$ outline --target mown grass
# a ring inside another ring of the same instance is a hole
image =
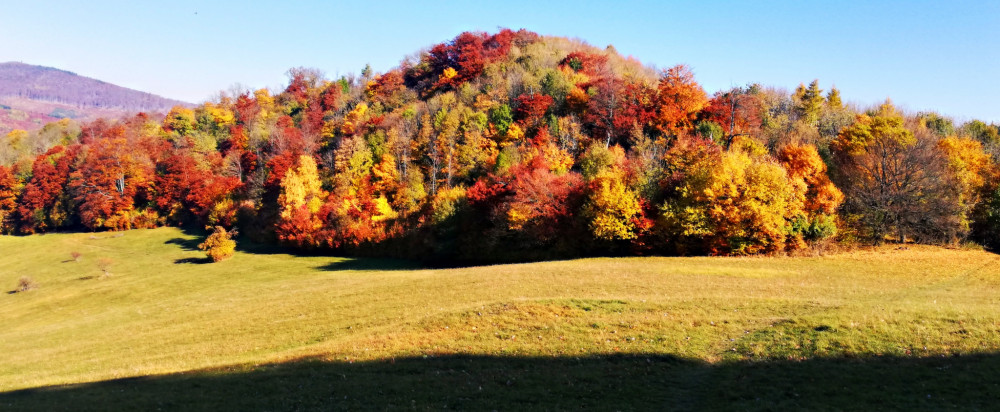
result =
[[[231,260],[208,265],[194,246],[200,239],[176,229],[165,228],[113,234],[62,234],[26,237],[0,237],[0,286],[13,291],[20,276],[30,276],[39,286],[34,290],[0,295],[0,409],[202,409],[427,408],[498,409],[807,409],[940,408],[991,409],[1000,397],[1000,257],[986,252],[925,247],[889,248],[813,258],[609,258],[431,270],[407,262],[290,255],[262,249],[240,252]]]

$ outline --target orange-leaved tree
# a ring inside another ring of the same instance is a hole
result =
[[[689,67],[684,65],[678,65],[664,71],[661,75],[658,85],[657,104],[655,123],[656,127],[663,133],[667,135],[674,135],[691,128],[697,115],[709,102],[707,95],[701,86],[695,81],[694,76]]]
[[[960,216],[960,231],[959,236],[963,237],[969,233],[973,210],[980,206],[984,196],[992,194],[985,189],[989,183],[995,185],[995,177],[993,173],[995,167],[990,156],[984,151],[981,143],[971,138],[953,136],[942,139],[938,142],[938,148],[942,151],[947,163],[947,170],[951,181],[956,185],[958,196],[958,204]]]
[[[799,186],[800,190],[804,190],[804,220],[795,222],[795,232],[806,240],[813,241],[829,238],[836,234],[836,211],[844,199],[844,195],[832,182],[828,176],[826,166],[814,145],[803,145],[791,144],[783,147],[776,156],[788,173],[794,184]]]
[[[10,233],[13,229],[13,223],[14,213],[17,207],[17,200],[20,190],[20,184],[10,168],[0,165],[0,233]]]
[[[136,143],[138,136],[127,136],[129,132],[124,125],[117,125],[98,138],[81,153],[82,160],[78,169],[71,174],[69,188],[78,207],[81,223],[90,229],[112,229],[117,230],[132,229],[137,222],[141,226],[150,226],[151,222],[135,213],[137,196],[146,194],[150,189],[153,178],[153,164],[146,154],[140,151]]]

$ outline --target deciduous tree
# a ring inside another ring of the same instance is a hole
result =
[[[26,184],[18,205],[18,231],[22,233],[31,233],[44,232],[66,226],[71,223],[73,210],[70,196],[65,191],[71,171],[71,167],[80,151],[80,146],[56,146],[35,160],[32,167],[32,177]]]
[[[854,124],[842,130],[831,145],[838,167],[838,186],[844,190],[847,198],[846,212],[857,217],[864,235],[874,242],[882,242],[887,234],[894,232],[900,242],[905,241],[908,232],[914,234],[931,230],[938,239],[946,237],[948,224],[949,206],[949,189],[943,179],[943,159],[936,147],[936,142],[932,135],[917,137],[904,124],[904,118],[889,101],[877,109],[858,116]]]
[[[762,122],[761,114],[763,110],[758,85],[752,85],[745,88],[737,87],[724,92],[717,92],[706,106],[702,117],[719,125],[723,131],[723,135],[713,136],[713,140],[721,142],[727,147],[737,135],[749,135],[759,130]]]
[[[708,97],[702,88],[694,79],[694,75],[690,68],[684,65],[678,65],[664,71],[661,75],[658,86],[656,127],[663,133],[667,135],[675,135],[680,132],[691,128],[697,115],[708,103]]]
[[[20,189],[19,183],[10,168],[0,165],[0,233],[10,233],[13,229],[14,221],[14,213],[17,207],[17,199]]]
[[[280,210],[280,220],[276,231],[280,240],[303,247],[313,247],[319,245],[314,235],[324,225],[317,215],[326,200],[327,194],[322,188],[315,160],[311,156],[301,155],[297,160],[295,167],[289,168],[281,182],[281,193],[278,199]]]
[[[627,170],[625,151],[618,145],[606,148],[602,145],[596,144],[590,147],[581,159],[584,174],[587,184],[585,201],[581,211],[582,218],[586,220],[588,229],[594,238],[603,241],[635,240],[638,236],[637,220],[641,217],[642,211],[638,194],[628,186],[625,174]]]
[[[789,176],[792,180],[792,184],[804,189],[803,198],[804,220],[800,222],[793,222],[798,235],[803,236],[805,240],[814,241],[831,237],[836,234],[835,214],[837,209],[844,200],[844,194],[832,183],[827,174],[827,168],[814,145],[793,145],[784,146],[778,153],[777,157],[781,164],[787,171]]]
[[[970,138],[949,137],[939,140],[938,145],[947,163],[947,171],[951,181],[957,190],[960,225],[958,236],[963,237],[969,233],[973,210],[977,208],[982,200],[982,195],[992,195],[984,190],[990,182],[994,177],[995,167],[992,162],[990,156],[983,151],[981,143]]]

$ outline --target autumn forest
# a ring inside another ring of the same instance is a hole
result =
[[[996,248],[1000,237],[1000,127],[975,120],[960,124],[933,112],[906,113],[887,101],[869,108],[846,104],[835,87],[808,80],[791,92],[754,83],[712,93],[701,88],[692,70],[682,64],[661,71],[584,42],[505,29],[493,34],[467,32],[403,60],[396,69],[328,79],[314,69],[291,69],[285,90],[233,90],[197,107],[176,106],[165,115],[139,113],[122,119],[77,123],[67,118],[34,131],[15,130],[0,138],[0,234],[29,234],[68,230],[110,231],[167,226],[236,228],[242,238],[312,251],[457,262],[502,262],[598,255],[735,255],[788,253],[830,246],[907,242],[942,244],[973,242]]]

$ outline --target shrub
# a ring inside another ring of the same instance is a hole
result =
[[[97,262],[97,266],[103,273],[104,277],[111,276],[110,269],[114,262],[111,258],[100,258]]]
[[[26,276],[22,276],[19,280],[17,286],[15,290],[17,292],[24,292],[38,288],[38,283],[31,278]]]
[[[218,262],[229,258],[233,256],[235,252],[236,242],[231,238],[236,235],[236,231],[227,231],[223,226],[216,226],[213,233],[202,243],[198,246],[200,250],[205,251],[208,257],[214,262]]]

